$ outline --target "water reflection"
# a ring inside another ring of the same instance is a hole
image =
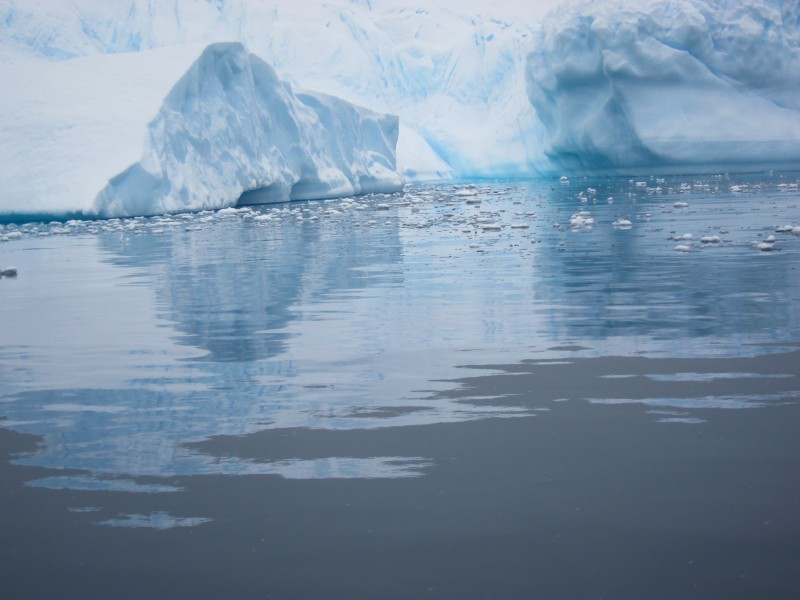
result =
[[[573,377],[572,355],[736,356],[758,352],[742,343],[800,339],[800,279],[793,275],[800,251],[800,238],[785,234],[769,257],[752,248],[752,242],[794,216],[792,201],[768,178],[749,197],[734,196],[723,179],[688,184],[677,179],[642,184],[622,179],[574,181],[568,186],[543,182],[504,182],[476,187],[468,202],[450,186],[420,186],[402,196],[312,203],[194,215],[112,222],[89,234],[76,225],[72,236],[18,241],[20,276],[0,289],[12,317],[0,340],[0,374],[7,383],[0,393],[5,427],[43,436],[42,448],[16,460],[22,464],[75,472],[38,478],[32,486],[102,491],[176,492],[178,487],[135,478],[211,474],[271,474],[291,478],[412,477],[435,467],[427,457],[351,449],[347,454],[277,455],[266,444],[257,457],[217,456],[194,444],[215,437],[239,438],[267,430],[332,430],[341,432],[538,415],[550,406],[518,402],[501,394],[449,394],[462,364],[514,363],[537,354],[550,369],[566,362],[563,377]],[[707,397],[706,406],[758,406],[785,398],[754,393],[746,397],[723,393]],[[693,252],[675,253],[675,237],[721,234],[714,247],[691,242]],[[651,407],[696,408],[670,396],[655,394],[648,399],[633,398]],[[756,379],[744,364],[739,372],[718,370],[713,379]],[[668,376],[682,382],[704,383],[689,368]],[[668,423],[697,418],[679,413],[662,416]],[[612,226],[620,217],[632,221],[630,229]],[[628,401],[621,395],[596,399],[607,403]],[[675,209],[677,198],[689,200],[687,208]],[[620,372],[603,374],[611,382]]]

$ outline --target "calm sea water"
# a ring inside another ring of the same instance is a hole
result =
[[[650,431],[668,446],[733,417],[753,420],[800,401],[796,344],[800,339],[800,233],[798,174],[772,173],[749,176],[583,179],[410,186],[404,194],[124,220],[6,225],[0,233],[0,268],[15,265],[18,276],[0,279],[0,428],[32,437],[36,446],[10,450],[5,463],[20,479],[8,491],[23,493],[58,527],[68,522],[74,536],[123,535],[134,530],[161,537],[168,531],[230,531],[233,545],[256,523],[219,498],[209,505],[195,485],[229,489],[239,481],[319,481],[314,495],[392,484],[392,498],[401,498],[417,485],[464,488],[513,462],[510,449],[491,449],[513,431],[532,436],[551,418],[561,441],[579,449],[593,426],[555,418],[567,405],[576,419],[598,414],[598,428],[618,426],[623,405],[631,436]],[[408,567],[409,589],[392,582],[398,598],[438,589],[443,595],[528,597],[533,580],[496,564],[491,587],[448,588],[455,574],[471,572],[469,563],[440,567],[437,585],[415,580],[422,567]],[[316,590],[307,579],[261,581],[251,573],[240,577],[254,594],[271,590],[281,597],[390,593],[345,571]],[[799,507],[794,436],[774,451],[787,461],[775,475],[790,487],[770,492],[770,501]],[[458,430],[493,458],[490,469],[468,452],[400,442],[405,436],[441,439]],[[355,533],[343,550],[363,549],[373,506],[349,517],[315,511],[326,527],[351,518]],[[426,536],[437,527],[415,511],[384,514],[379,521]],[[29,547],[8,580],[34,590],[24,572],[58,562]],[[287,506],[286,538],[318,544]],[[796,519],[786,526],[782,557],[798,555]],[[797,580],[777,567],[775,597],[795,592]],[[474,533],[475,519],[466,517],[459,527],[440,538],[453,543]],[[315,574],[325,570],[322,555],[295,559]],[[471,500],[456,494],[450,509],[457,515]],[[543,597],[569,596],[571,587],[564,582]],[[488,557],[490,544],[470,555],[475,562]],[[443,483],[453,460],[462,474]],[[384,531],[384,548],[404,546]],[[524,535],[524,522],[515,523],[506,535]],[[16,540],[6,538],[6,554],[20,551]],[[37,511],[26,531],[38,538]],[[256,502],[255,491],[239,490],[239,498]],[[691,598],[689,582],[673,592]],[[586,471],[597,471],[587,447]],[[185,551],[196,537],[174,541]],[[596,581],[587,590],[616,590]],[[650,480],[639,470],[629,484]],[[721,434],[736,439],[739,424]],[[485,507],[500,502],[484,494]]]

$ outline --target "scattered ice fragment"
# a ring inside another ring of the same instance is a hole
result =
[[[715,244],[720,243],[721,239],[717,236],[705,236],[700,239],[701,243],[708,244]]]
[[[18,231],[12,231],[7,233],[4,237],[5,237],[9,240],[14,240],[21,239],[22,237],[22,233]]]
[[[514,229],[528,229],[529,225],[525,223],[516,222],[511,224],[511,228]]]
[[[382,203],[380,204],[379,204],[375,207],[379,210],[388,210],[390,209],[390,205],[389,204]]]
[[[177,527],[194,527],[211,521],[213,519],[208,518],[196,517],[191,518],[183,517],[176,517],[162,511],[154,512],[149,515],[137,514],[126,514],[116,519],[111,519],[97,522],[98,525],[103,525],[115,527],[138,528],[148,528],[161,530],[170,529]]]
[[[765,242],[769,243],[773,243],[777,240],[776,239],[773,235],[769,235],[765,240]]]
[[[689,206],[690,205],[686,202],[678,201],[679,202],[675,202],[673,206],[676,208],[685,208]]]
[[[568,185],[570,182],[569,178],[566,176],[562,175],[560,178],[560,183],[564,185]]]
[[[462,197],[469,196],[473,196],[477,195],[477,190],[473,188],[463,188],[456,191],[454,195]]]
[[[626,219],[621,218],[614,221],[613,226],[619,228],[624,229],[628,229],[632,227],[632,223],[631,221]]]
[[[675,246],[674,250],[680,252],[689,252],[691,251],[691,247],[686,245],[681,244],[676,246]]]
[[[502,226],[500,224],[496,223],[487,223],[482,225],[482,226],[483,231],[498,231],[502,230]]]
[[[761,251],[764,252],[769,252],[774,250],[774,245],[770,243],[762,242],[763,243],[758,243],[756,247]]]
[[[1,270],[0,273],[0,277],[16,277],[17,275],[17,271],[16,267],[7,267]]]

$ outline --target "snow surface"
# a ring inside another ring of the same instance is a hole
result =
[[[395,170],[395,149],[398,132],[398,117],[376,113],[323,94],[293,92],[291,86],[279,80],[271,67],[236,43],[217,43],[207,47],[185,45],[135,53],[91,56],[56,62],[22,61],[0,67],[5,89],[0,99],[0,179],[4,184],[0,205],[4,214],[77,214],[108,217],[218,208],[244,203],[345,196],[373,192],[392,192],[402,189],[405,180]]]
[[[528,94],[547,130],[546,154],[561,168],[589,171],[707,171],[711,169],[751,169],[759,165],[798,167],[800,159],[800,4],[781,0],[576,0],[566,3],[549,15],[534,43],[528,61]]]

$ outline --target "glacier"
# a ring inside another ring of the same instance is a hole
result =
[[[90,55],[134,52],[178,44],[236,40],[274,67],[280,77],[297,88],[319,90],[373,110],[400,116],[397,166],[408,180],[429,180],[471,177],[527,176],[544,168],[539,148],[543,130],[526,93],[525,64],[530,42],[540,20],[553,4],[552,0],[500,0],[489,5],[483,0],[465,0],[455,3],[438,0],[336,0],[303,2],[276,0],[268,3],[243,0],[117,0],[99,3],[94,0],[0,0],[0,63],[5,55],[24,55],[55,61]]]
[[[395,152],[399,126],[397,116],[376,113],[328,95],[297,91],[279,79],[273,69],[238,43],[216,43],[209,46],[184,45],[134,53],[96,55],[55,62],[20,61],[0,66],[5,89],[0,101],[0,179],[3,183],[2,213],[14,215],[77,215],[91,217],[115,217],[220,208],[241,204],[336,197],[375,192],[395,192],[403,188],[404,178],[396,171]]]
[[[0,148],[1,212],[66,212],[102,216],[195,209],[296,198],[331,196],[401,189],[402,179],[419,181],[592,173],[638,173],[800,168],[800,20],[798,4],[777,0],[514,0],[445,2],[441,0],[329,0],[325,2],[222,0],[0,0],[0,73],[5,85],[0,101]],[[194,87],[207,95],[203,109],[193,109]],[[264,139],[253,134],[253,127],[264,128]]]
[[[576,0],[561,5],[545,19],[529,54],[527,70],[528,95],[547,131],[543,150],[556,170],[603,173],[706,172],[714,170],[751,170],[761,168],[797,168],[800,164],[800,10],[797,3],[778,0],[608,0]]]

